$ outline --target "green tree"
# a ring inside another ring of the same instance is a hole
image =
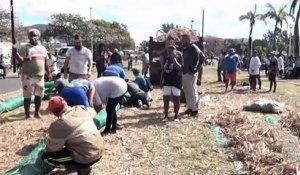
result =
[[[10,14],[6,11],[2,9],[0,9],[0,36],[1,40],[7,40],[9,37],[10,23],[11,25],[10,20]]]
[[[131,37],[126,25],[116,22],[110,23],[104,20],[94,20],[92,21],[93,27],[94,45],[98,45],[101,43],[105,43],[108,47],[112,48],[129,49],[133,49],[135,46],[134,40]]]
[[[296,9],[297,9],[296,20],[295,18],[294,33],[294,52],[295,56],[294,54],[295,59],[299,60],[300,59],[299,56],[299,26],[300,10],[300,4],[299,0],[293,0],[290,8],[290,14],[293,15],[294,15]],[[298,65],[296,64],[297,67],[300,67],[300,65]],[[299,61],[295,62],[298,63],[298,62]]]
[[[248,44],[248,56],[249,58],[252,54],[253,49],[252,46],[252,34],[253,30],[256,20],[262,20],[266,23],[265,19],[264,19],[262,14],[257,14],[257,6],[255,3],[254,10],[255,11],[248,11],[247,14],[243,15],[242,14],[239,18],[240,21],[247,20],[249,20],[250,24],[250,28]]]
[[[77,34],[81,35],[84,39],[89,38],[90,34],[89,26],[84,17],[78,16],[80,15],[66,14],[61,13],[59,14],[55,14],[51,15],[51,19],[49,25],[48,23],[48,28],[44,33],[42,37],[46,40],[48,40],[50,36],[56,37],[58,36],[62,36],[65,40],[68,45],[69,45],[73,44],[71,42],[74,35]]]
[[[281,28],[283,23],[283,22],[287,22],[285,23],[288,24],[288,17],[294,18],[291,15],[285,11],[287,5],[279,7],[278,11],[272,4],[268,3],[266,5],[269,9],[269,10],[264,16],[264,18],[268,18],[276,20],[275,21],[275,25],[273,38],[272,49],[275,50],[276,50],[276,38],[278,34],[278,26],[279,24]]]

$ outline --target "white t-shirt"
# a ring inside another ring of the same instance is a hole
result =
[[[122,78],[116,77],[102,77],[95,79],[93,83],[94,83],[95,89],[94,101],[94,105],[96,105],[107,104],[108,98],[114,98],[119,97],[127,92],[127,83]]]
[[[282,56],[279,56],[278,59],[278,69],[280,70],[284,70],[284,60]]]
[[[88,62],[89,58],[92,58],[92,54],[91,52],[88,48],[84,47],[81,47],[83,48],[79,51],[74,48],[69,49],[66,54],[67,57],[70,57],[69,68],[69,72],[79,74],[87,74],[88,72]]]
[[[149,57],[147,53],[144,53],[140,55],[140,59],[143,63],[144,64],[150,63],[149,62]]]
[[[249,64],[249,74],[252,75],[259,75],[260,72],[261,62],[258,56],[254,57],[252,57]]]

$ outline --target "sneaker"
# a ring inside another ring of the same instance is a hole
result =
[[[138,103],[139,108],[142,108],[143,106],[143,104],[141,100],[139,98]]]
[[[188,109],[183,113],[188,115],[192,113],[192,110],[190,109]]]
[[[190,116],[194,117],[198,117],[198,111],[192,111],[190,115]]]
[[[175,116],[174,119],[175,122],[180,122],[181,120],[181,118],[177,116]]]
[[[162,120],[162,122],[167,122],[169,119],[168,115],[167,117],[166,115]]]

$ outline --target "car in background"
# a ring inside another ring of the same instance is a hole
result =
[[[66,47],[62,47],[58,50],[57,55],[57,66],[60,71],[64,66],[65,61],[66,57],[66,55],[67,51],[71,48],[74,48],[71,46],[64,46]]]
[[[2,59],[2,63],[1,61],[2,66],[9,69],[12,68],[12,64],[11,59],[10,57],[3,56]]]

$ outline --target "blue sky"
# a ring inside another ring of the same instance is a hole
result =
[[[283,5],[287,5],[288,12],[291,0],[105,0],[41,0],[14,0],[14,8],[17,16],[24,25],[30,25],[39,23],[44,24],[48,24],[50,15],[56,13],[66,13],[79,14],[89,19],[90,17],[90,7],[92,7],[92,18],[97,19],[103,19],[109,21],[117,21],[128,26],[131,35],[137,44],[144,40],[149,39],[149,36],[155,36],[157,30],[161,28],[161,24],[167,22],[189,27],[192,19],[194,21],[194,28],[201,32],[201,9],[205,9],[205,35],[212,35],[224,38],[247,38],[249,31],[249,21],[239,22],[238,17],[242,14],[246,14],[247,11],[254,9],[254,4],[257,4],[259,13],[263,13],[267,11],[265,4],[270,2],[277,8]],[[254,31],[254,38],[259,38],[270,29],[273,30],[274,26],[274,22],[267,19],[267,26],[262,22],[257,22]],[[0,0],[0,7],[9,10],[9,0]]]

